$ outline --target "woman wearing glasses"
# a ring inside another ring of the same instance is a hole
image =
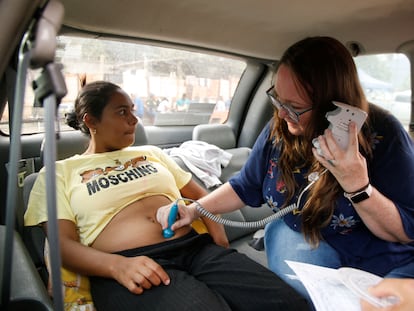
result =
[[[248,160],[239,174],[215,191],[198,201],[203,207],[213,213],[224,213],[249,205],[258,207],[265,203],[276,212],[297,201],[299,195],[308,184],[308,176],[316,171],[320,178],[302,195],[298,208],[283,218],[267,225],[265,231],[265,246],[269,267],[304,295],[306,291],[299,281],[287,276],[293,273],[284,260],[294,260],[335,268],[342,266],[356,267],[382,276],[405,277],[414,277],[414,190],[414,146],[408,134],[396,118],[376,106],[368,103],[361,87],[352,57],[344,45],[330,37],[312,37],[300,41],[291,46],[282,56],[271,87],[267,93],[275,108],[274,116],[259,136]],[[349,143],[344,150],[335,141],[325,115],[336,108],[332,101],[342,102],[359,108],[369,113],[360,133],[352,121],[349,126]],[[199,216],[195,203],[185,208],[180,206],[180,218],[172,228],[178,228]],[[158,220],[165,226],[169,207],[165,206],[158,211]],[[313,148],[312,141],[316,137],[322,153]]]

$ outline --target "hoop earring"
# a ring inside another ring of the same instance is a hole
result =
[[[97,130],[96,129],[92,129],[92,133],[95,135],[97,132]]]

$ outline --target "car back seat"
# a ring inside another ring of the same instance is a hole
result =
[[[216,146],[232,154],[232,158],[228,166],[224,167],[222,170],[222,174],[220,178],[222,181],[226,181],[230,179],[233,175],[237,174],[246,161],[250,153],[251,148],[245,147],[237,147],[235,135],[232,129],[228,126],[224,124],[202,124],[194,127],[193,132],[192,139],[195,140],[203,141]]]
[[[246,147],[237,147],[235,134],[231,128],[225,124],[202,124],[194,127],[192,139],[206,142],[215,145],[232,154],[232,158],[228,166],[222,168],[222,173],[220,180],[224,183],[239,172],[250,154],[252,148]],[[250,246],[254,235],[259,229],[249,229],[237,228],[226,226],[225,229],[230,242],[231,247],[235,248],[265,266],[267,266],[267,260],[264,251],[259,251]],[[245,206],[239,210],[226,214],[222,214],[222,217],[232,220],[239,221],[257,221],[273,214],[270,208],[265,205],[260,208],[253,208],[249,206]],[[182,162],[180,166],[185,166]]]
[[[13,258],[10,269],[11,269],[10,290],[9,294],[10,300],[4,302],[3,306],[9,311],[16,310],[47,311],[53,311],[53,303],[47,293],[46,289],[43,285],[38,275],[31,259],[19,234],[16,232],[13,237]],[[6,227],[4,225],[0,225],[0,246],[3,250],[5,246]],[[2,273],[4,268],[4,262],[0,260],[0,277],[3,277]],[[8,286],[8,282],[3,285]]]
[[[233,156],[228,166],[222,170],[222,175],[220,179],[225,182],[240,170],[247,158],[250,152],[250,148],[245,147],[237,148],[232,148],[231,140],[235,141],[226,127],[219,125],[213,129],[216,130],[220,129],[220,135],[214,135],[222,140],[217,142],[217,146],[233,154]],[[45,236],[43,230],[39,227],[25,227],[23,234],[23,239],[36,267],[40,274],[43,280],[47,285],[48,274],[44,259],[44,242]],[[78,131],[60,132],[60,136],[56,143],[57,154],[55,159],[60,160],[74,155],[83,153],[87,147],[88,141],[88,137]],[[258,262],[266,266],[267,264],[264,252],[257,251],[248,245],[256,229],[245,229],[226,227],[226,230],[231,246],[246,254]],[[271,213],[268,208],[255,208],[245,207],[240,210],[222,215],[222,217],[238,221],[253,221],[261,219],[267,216]],[[23,191],[24,211],[26,209],[31,190],[38,173],[33,173],[25,178]],[[143,125],[140,122],[137,127],[135,141],[134,145],[144,145],[148,142],[146,133]],[[199,137],[207,140],[207,133],[202,129],[198,127],[199,136],[195,135],[195,137]],[[183,169],[188,170],[179,158],[174,158]],[[41,151],[41,158],[43,161],[43,141]],[[23,217],[23,215],[18,215],[18,217]]]

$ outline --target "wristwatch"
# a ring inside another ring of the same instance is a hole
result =
[[[351,201],[353,203],[358,203],[363,201],[367,199],[371,196],[372,192],[372,188],[371,184],[366,185],[366,186],[355,192],[350,193],[346,192],[344,192],[344,197],[345,197]]]

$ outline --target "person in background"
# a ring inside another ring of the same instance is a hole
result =
[[[258,207],[265,203],[275,212],[297,202],[303,192],[298,206],[281,220],[266,224],[264,240],[269,268],[307,298],[307,291],[298,279],[290,277],[293,272],[284,260],[304,262],[334,268],[345,266],[358,268],[382,276],[400,278],[414,277],[414,190],[414,143],[400,122],[388,112],[367,102],[360,83],[354,61],[346,47],[337,40],[329,37],[310,37],[299,41],[287,49],[280,60],[270,88],[266,92],[274,108],[274,115],[257,139],[247,161],[239,174],[231,178],[228,182],[198,201],[200,205],[212,213],[223,213],[235,210],[247,205]],[[344,150],[339,146],[328,126],[326,114],[336,109],[333,101],[341,102],[363,110],[369,115],[359,134],[354,122],[349,123],[349,142]],[[171,228],[177,229],[199,217],[196,202],[188,206],[180,205],[180,217]],[[164,228],[170,205],[158,209],[157,218]],[[314,173],[319,177],[313,185],[303,193]],[[314,137],[319,142],[321,153],[311,144]]]
[[[135,105],[135,115],[141,119],[144,117],[144,113],[145,109],[144,108],[144,104],[142,100],[139,96],[133,94],[131,97],[132,97],[134,105]]]
[[[133,146],[138,119],[134,114],[134,105],[129,96],[118,86],[109,82],[97,81],[85,85],[79,94],[69,124],[90,136],[89,145],[84,153],[56,162],[57,196],[57,208],[62,261],[65,268],[89,277],[91,294],[96,309],[100,311],[113,310],[278,310],[309,310],[306,301],[289,286],[269,270],[245,256],[228,247],[228,241],[222,226],[204,219],[208,233],[199,234],[189,225],[176,230],[172,237],[164,238],[161,227],[155,219],[158,208],[181,198],[198,199],[205,195],[206,191],[192,179],[191,174],[181,169],[176,162],[155,146]],[[42,169],[32,189],[25,218],[25,226],[41,225],[47,231],[47,219],[44,169]]]
[[[161,113],[165,113],[170,111],[171,109],[169,100],[165,97],[164,96],[158,105],[157,110],[157,112]]]
[[[145,110],[144,116],[148,119],[150,125],[154,124],[155,119],[157,111],[158,103],[158,101],[154,94],[150,94],[149,98],[146,101],[144,106]]]
[[[176,111],[187,111],[189,107],[190,103],[190,101],[187,97],[187,94],[183,93],[182,97],[176,101]]]
[[[370,303],[366,301],[361,302],[362,311],[410,311],[414,310],[414,279],[393,279],[389,278],[383,280],[377,285],[369,289],[369,293],[380,298],[392,297],[398,301],[393,305],[385,308],[383,307],[376,307]]]

